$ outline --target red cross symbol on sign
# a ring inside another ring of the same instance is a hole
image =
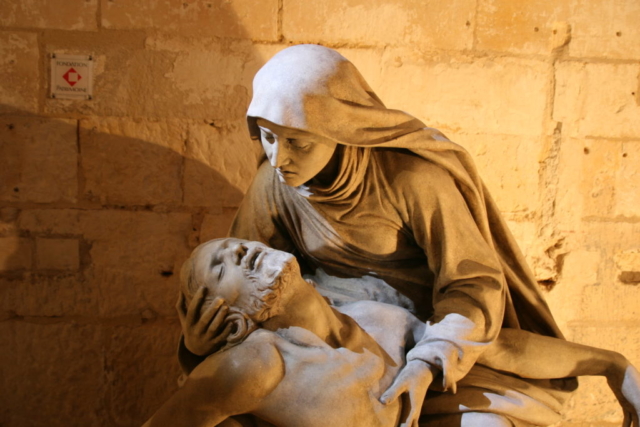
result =
[[[63,76],[64,80],[66,80],[70,86],[74,86],[82,77],[81,76],[74,68],[70,68]]]

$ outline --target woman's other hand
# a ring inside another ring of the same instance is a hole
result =
[[[219,350],[224,344],[232,329],[232,323],[229,323],[225,326],[224,322],[229,309],[222,298],[216,298],[202,313],[202,309],[205,299],[207,288],[200,287],[190,302],[188,307],[186,307],[185,298],[181,291],[176,307],[181,324],[186,348],[192,353],[199,356],[207,356]]]
[[[381,396],[380,401],[384,404],[388,404],[394,401],[399,397],[403,395],[403,417],[401,426],[406,427],[418,427],[418,421],[428,388],[432,382],[434,377],[434,371],[428,364],[420,360],[412,360],[401,370],[390,387]]]

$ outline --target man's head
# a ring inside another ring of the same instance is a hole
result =
[[[255,323],[263,322],[279,313],[281,309],[280,298],[287,289],[291,280],[300,275],[298,264],[293,255],[270,248],[260,243],[231,238],[226,238],[209,241],[197,247],[183,266],[181,273],[182,290],[188,302],[200,287],[205,286],[208,292],[203,309],[217,297],[223,298],[230,309],[230,314],[241,314]]]

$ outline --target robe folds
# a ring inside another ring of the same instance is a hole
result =
[[[339,170],[333,182],[325,187],[308,184],[295,188],[284,185],[269,164],[262,165],[240,208],[229,235],[263,242],[273,247],[293,252],[308,266],[338,277],[375,277],[393,287],[400,297],[387,302],[399,301],[427,323],[425,336],[407,355],[407,360],[420,359],[441,369],[443,376],[434,383],[422,412],[439,414],[471,411],[492,412],[508,416],[515,423],[545,425],[557,422],[565,391],[576,387],[575,378],[562,381],[527,381],[475,364],[487,345],[495,339],[501,327],[520,328],[543,335],[562,337],[534,278],[466,150],[406,112],[387,108],[351,62],[334,50],[315,45],[297,45],[280,51],[260,69],[253,80],[253,97],[246,116],[251,137],[259,141],[258,119],[321,136],[338,144]],[[371,300],[386,293],[370,292]]]
[[[260,168],[238,212],[230,233],[233,237],[261,241],[269,246],[294,253],[310,269],[320,268],[331,276],[354,278],[372,276],[390,285],[408,301],[404,306],[426,322],[425,336],[407,355],[407,360],[420,359],[441,369],[443,375],[436,379],[423,407],[423,415],[481,411],[506,415],[517,425],[548,425],[560,420],[560,411],[567,391],[576,385],[571,381],[535,381],[522,379],[475,364],[477,358],[503,327],[520,328],[558,337],[559,333],[552,321],[546,304],[537,292],[535,282],[529,282],[529,289],[521,282],[509,283],[505,275],[506,268],[511,278],[517,277],[507,262],[482,235],[454,177],[445,169],[407,150],[390,148],[366,148],[344,147],[342,155],[342,172],[352,177],[347,181],[351,190],[338,198],[304,194],[308,189],[293,188],[281,183],[273,168],[266,161]],[[391,303],[385,293],[374,293],[368,299]],[[361,162],[367,165],[364,172],[356,173],[349,166]],[[507,234],[498,242],[510,241]]]

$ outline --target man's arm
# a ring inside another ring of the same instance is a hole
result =
[[[284,364],[279,352],[264,331],[256,331],[243,343],[231,349],[210,356],[192,372],[185,383],[152,417],[143,427],[182,427],[217,426],[230,416],[247,413],[257,410],[263,398],[273,391],[284,376]]]

